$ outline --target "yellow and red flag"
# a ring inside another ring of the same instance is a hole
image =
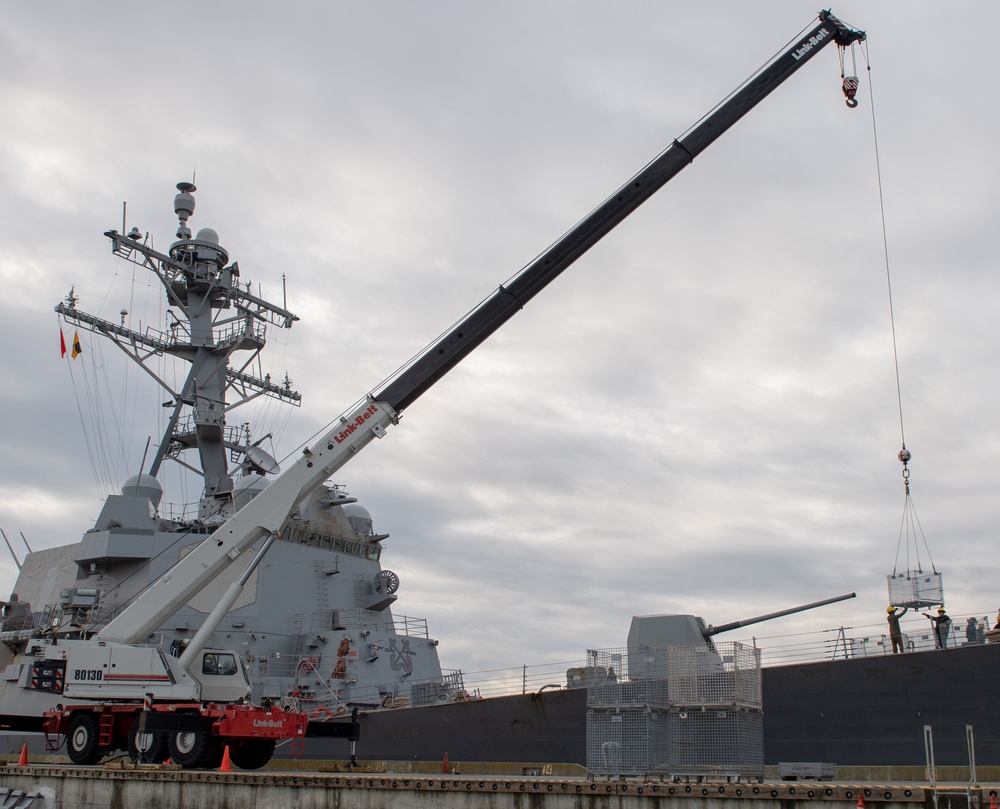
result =
[[[77,358],[82,352],[82,347],[79,336],[78,331],[75,331],[73,339],[71,355],[73,359]]]

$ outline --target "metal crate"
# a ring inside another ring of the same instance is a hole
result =
[[[936,571],[928,572],[917,570],[890,574],[887,578],[888,585],[889,603],[893,605],[921,608],[944,603],[942,575]]]
[[[669,652],[668,677],[671,706],[731,705],[752,708],[762,708],[762,693],[759,649],[732,642],[700,646],[688,646],[670,647]]]
[[[674,646],[663,649],[593,650],[589,651],[588,708],[639,708],[644,707],[666,709],[677,706],[728,705],[759,709],[762,704],[760,663],[760,650],[740,643],[727,642],[692,646]]]
[[[587,716],[587,768],[589,774],[601,776],[645,776],[654,772],[661,763],[667,760],[669,748],[666,715],[658,712],[639,710],[589,710]]]
[[[762,778],[764,773],[763,746],[763,713],[757,709],[700,708],[684,710],[672,710],[667,715],[668,754],[663,771],[674,777],[703,776]]]

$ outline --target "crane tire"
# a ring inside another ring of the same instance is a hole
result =
[[[103,757],[104,753],[100,748],[99,741],[98,723],[94,715],[88,712],[79,712],[72,718],[67,736],[67,753],[70,759],[74,764],[88,766],[95,764]]]
[[[230,741],[230,755],[233,765],[244,770],[256,770],[265,766],[271,759],[275,751],[276,743],[275,739],[243,739]]]
[[[139,733],[140,718],[136,717],[129,731],[127,747],[129,756],[132,761],[143,761],[149,763],[161,763],[167,760],[168,754],[168,734],[161,732],[151,732]]]
[[[170,758],[175,763],[186,769],[210,768],[217,768],[222,762],[223,750],[220,737],[213,736],[209,730],[204,731],[179,731],[170,734],[168,744]]]

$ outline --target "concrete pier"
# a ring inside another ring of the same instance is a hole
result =
[[[209,772],[155,769],[117,769],[27,765],[0,768],[0,806],[39,809],[121,809],[137,807],[144,809],[275,809],[294,806],[298,809],[411,809],[433,807],[448,809],[725,809],[809,809],[809,804],[822,804],[821,809],[989,809],[992,790],[980,787],[931,787],[926,785],[783,782],[758,784],[709,782],[676,783],[657,781],[591,781],[584,778],[527,778],[444,775],[436,776],[383,773]]]

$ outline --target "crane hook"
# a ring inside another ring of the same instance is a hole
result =
[[[846,76],[843,80],[843,90],[846,100],[846,105],[850,108],[854,108],[858,106],[858,102],[855,97],[859,86],[859,81],[857,77],[853,76]]]

